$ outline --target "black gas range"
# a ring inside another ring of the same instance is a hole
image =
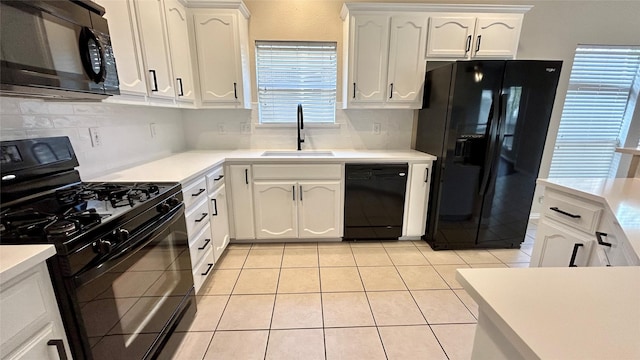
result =
[[[2,195],[0,203],[0,244],[54,244],[57,254],[47,262],[73,357],[77,359],[148,359],[174,351],[165,346],[178,322],[190,322],[195,312],[194,294],[181,188],[179,183],[84,183],[74,168],[78,163],[69,139],[64,137],[2,142]]]

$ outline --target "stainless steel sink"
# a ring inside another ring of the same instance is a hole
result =
[[[326,157],[330,157],[334,156],[333,151],[266,151],[260,155],[266,157]]]

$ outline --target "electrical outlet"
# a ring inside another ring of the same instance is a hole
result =
[[[152,139],[156,137],[157,133],[156,128],[156,124],[154,123],[150,123],[149,126],[150,130],[150,134]]]
[[[102,137],[98,127],[94,127],[96,128],[89,128],[89,131],[91,139],[92,147],[97,147],[101,146],[102,142]]]
[[[251,127],[250,123],[244,122],[242,123],[241,124],[241,133],[244,134],[250,134],[251,132]]]
[[[373,133],[377,135],[379,135],[381,132],[381,124],[379,123],[374,123],[373,126]]]
[[[219,135],[225,135],[226,133],[226,129],[224,124],[220,124],[219,123],[218,128]]]

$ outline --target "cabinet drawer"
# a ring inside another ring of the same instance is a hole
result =
[[[224,168],[221,166],[206,175],[206,181],[208,192],[209,194],[213,193],[216,189],[224,183]]]
[[[204,256],[200,264],[195,265],[193,270],[194,286],[197,295],[201,286],[208,276],[213,272],[214,258],[213,254],[213,250],[211,247]]]
[[[203,227],[209,223],[209,210],[205,195],[204,201],[199,204],[193,206],[195,207],[189,211],[186,216],[187,232],[190,238],[196,236],[200,231]]]
[[[204,256],[212,247],[212,242],[210,225],[208,223],[202,230],[198,236],[189,239],[189,247],[192,267],[197,267],[197,265],[201,263]]]
[[[190,211],[190,206],[197,203],[203,199],[205,199],[207,194],[206,191],[206,177],[202,177],[183,186],[183,194],[185,207],[187,212]]]
[[[544,202],[545,206],[544,212],[545,216],[582,231],[593,235],[599,224],[600,218],[602,211],[602,206],[556,192],[547,190],[545,196]]]
[[[298,179],[303,180],[308,179],[312,180],[335,179],[341,179],[342,175],[342,166],[338,164],[320,164],[316,165],[253,165],[253,178],[257,180],[283,180]]]

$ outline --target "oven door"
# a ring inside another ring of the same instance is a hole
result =
[[[115,75],[115,89],[117,94],[117,75],[105,19],[70,1],[2,1],[0,12],[0,34],[2,43],[0,75],[3,93],[8,95],[21,94],[41,97],[98,99],[106,97],[106,93],[114,93],[113,81]],[[109,91],[105,91],[105,80],[109,85]],[[92,23],[96,23],[98,30]]]
[[[79,326],[84,329],[87,341],[83,341],[83,347],[89,347],[90,351],[84,350],[84,354],[91,353],[94,360],[105,359],[145,359],[153,357],[167,339],[168,334],[188,307],[196,308],[193,299],[193,281],[184,214],[184,206],[182,205],[160,224],[149,231],[131,238],[132,247],[97,266],[75,276],[76,296],[81,313]]]

